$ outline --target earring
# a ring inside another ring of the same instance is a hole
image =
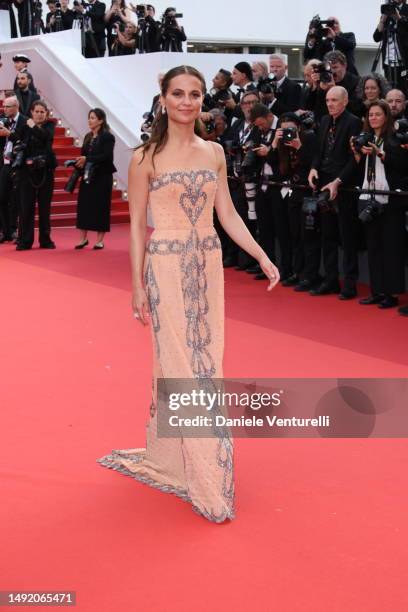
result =
[[[162,108],[162,114],[166,114],[166,108],[164,105]]]

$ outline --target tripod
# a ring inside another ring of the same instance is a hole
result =
[[[169,52],[178,52],[179,50],[178,46],[178,42],[176,38],[176,34],[172,34],[171,32],[166,32],[166,29],[163,34],[163,36],[162,51]]]
[[[380,59],[384,52],[384,58],[383,63],[384,71],[389,82],[396,88],[400,87],[400,79],[404,78],[406,82],[407,70],[398,42],[397,31],[398,22],[392,15],[387,18],[385,25],[386,38],[380,43],[371,71],[375,73]],[[402,89],[407,89],[405,81],[405,87]],[[386,45],[385,50],[385,54],[384,51],[384,45]],[[388,63],[384,65],[384,64],[388,59]]]
[[[81,45],[82,53],[86,58],[86,51],[88,47],[88,43],[93,52],[95,57],[100,57],[100,53],[89,21],[89,17],[83,15],[78,12],[75,16],[73,24],[73,29],[81,29]]]

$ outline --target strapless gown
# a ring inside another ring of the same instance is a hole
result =
[[[224,279],[220,241],[213,225],[214,200],[217,188],[217,174],[214,170],[200,169],[196,170],[177,170],[156,175],[149,184],[149,204],[155,229],[147,243],[143,270],[150,315],[153,344],[153,367],[152,400],[147,431],[146,449],[115,450],[97,461],[104,466],[116,470],[164,492],[172,493],[192,504],[193,510],[211,521],[219,523],[234,518],[234,492],[233,441],[230,435],[211,438],[166,438],[157,436],[157,378],[211,379],[223,377],[222,363],[224,348]]]

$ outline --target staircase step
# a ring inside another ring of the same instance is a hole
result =
[[[72,137],[62,136],[56,136],[58,137],[54,137],[53,145],[54,147],[67,146],[75,146],[74,144],[74,140]]]

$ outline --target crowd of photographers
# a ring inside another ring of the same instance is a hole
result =
[[[81,29],[83,54],[87,57],[96,57],[122,55],[160,51],[182,51],[182,43],[187,39],[183,28],[177,20],[184,16],[178,13],[174,7],[167,7],[160,20],[157,20],[154,6],[150,4],[127,5],[125,0],[112,0],[110,7],[99,0],[73,0],[71,7],[70,0],[47,0],[48,12],[43,20],[42,3],[38,0],[14,0],[17,9],[20,34],[26,36],[33,34],[49,33],[76,28]],[[15,22],[11,27],[12,38],[18,35]],[[14,14],[10,8],[10,19],[14,19]]]
[[[304,48],[304,84],[288,79],[285,56],[271,54],[269,64],[240,62],[230,71],[222,67],[214,77],[212,89],[206,95],[202,111],[200,133],[203,138],[219,141],[226,154],[230,191],[236,208],[251,232],[271,259],[278,260],[283,286],[318,297],[335,292],[342,301],[356,298],[359,275],[359,251],[367,249],[371,294],[360,299],[360,305],[377,305],[381,310],[399,306],[399,294],[405,293],[405,267],[407,242],[408,176],[408,120],[407,116],[408,10],[405,3],[390,1],[382,7],[382,15],[374,36],[381,34],[383,45],[380,49],[387,78],[375,73],[359,76],[354,61],[355,36],[351,33],[343,34],[335,16],[324,22],[317,17],[312,20]],[[222,244],[224,265],[253,274],[256,281],[266,278],[259,266],[235,245],[215,219]],[[142,138],[146,139],[159,103],[156,97],[142,127]],[[343,282],[340,286],[339,245],[342,249]],[[399,308],[400,315],[408,316],[408,306]]]

